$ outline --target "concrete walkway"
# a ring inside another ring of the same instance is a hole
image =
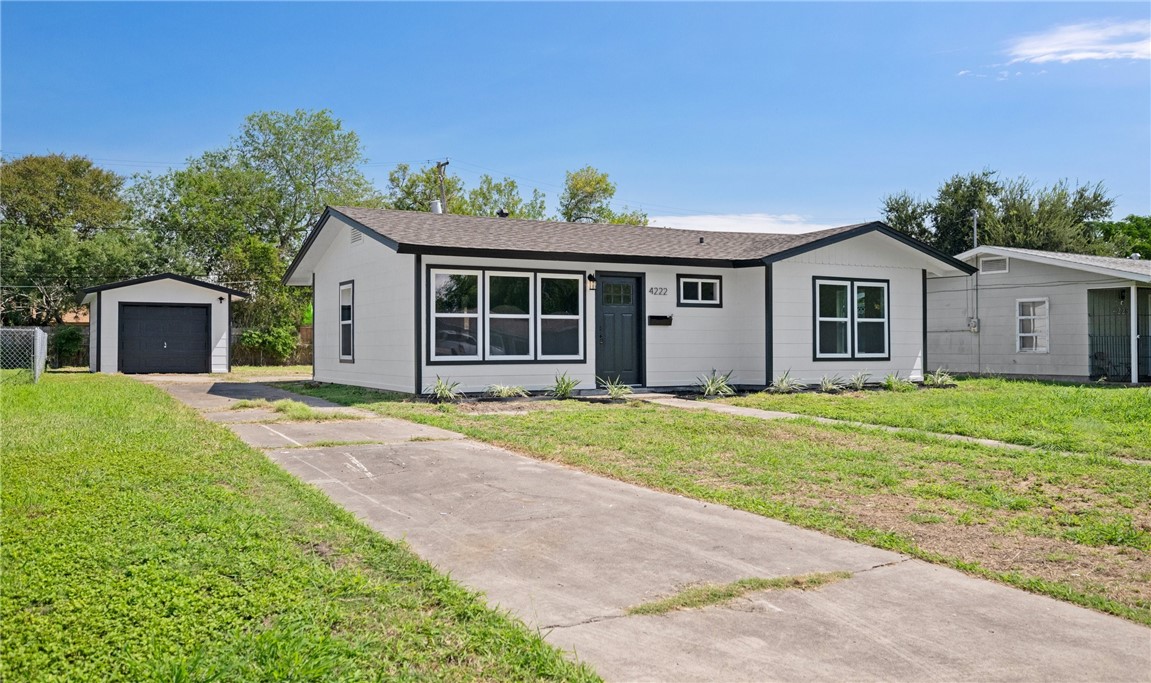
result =
[[[1151,630],[1126,621],[972,577],[958,572],[731,509],[658,492],[524,457],[437,429],[379,417],[348,422],[306,423],[233,423],[228,426],[290,472],[317,487],[386,536],[406,540],[418,554],[541,631],[549,641],[572,652],[610,680],[679,680],[1151,681]],[[814,591],[759,592],[727,605],[655,616],[626,616],[625,608],[673,594],[688,584],[848,570],[852,577]],[[230,403],[241,398],[282,398],[285,393],[270,387],[159,383],[171,394],[218,420]],[[294,397],[323,410],[337,407],[316,399]],[[314,446],[338,440],[357,445]]]

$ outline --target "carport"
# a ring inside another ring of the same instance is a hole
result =
[[[92,372],[155,373],[221,373],[230,371],[231,302],[249,297],[246,293],[220,285],[169,273],[111,283],[86,289],[81,303],[90,306],[90,368]]]

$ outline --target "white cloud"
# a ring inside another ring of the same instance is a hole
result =
[[[835,225],[808,222],[808,217],[795,214],[746,213],[748,214],[721,214],[678,216],[649,216],[649,225],[655,226],[697,230],[767,233],[798,234],[836,227]]]
[[[1143,19],[1123,22],[1103,21],[1059,26],[1042,33],[1021,37],[1012,41],[1007,51],[1013,64],[1022,62],[1038,64],[1053,62],[1065,63],[1088,60],[1133,59],[1151,59],[1151,22]]]
[[[960,77],[965,76],[972,74],[973,73],[969,70],[964,69],[960,71],[955,75]]]

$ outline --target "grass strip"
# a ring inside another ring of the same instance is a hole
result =
[[[264,409],[271,410],[282,415],[289,421],[309,421],[314,422],[355,420],[362,419],[362,415],[338,411],[323,411],[317,410],[302,402],[291,399],[282,399],[272,402],[265,399],[256,399],[254,400],[240,400],[231,406],[231,410]]]
[[[216,680],[220,681],[535,680],[596,680],[594,672],[569,660],[521,623],[494,609],[414,555],[405,545],[378,535],[314,488],[300,482],[220,426],[208,422],[155,387],[122,376],[49,374],[37,385],[5,388],[0,397],[3,417],[0,516],[0,681],[55,681]]]
[[[832,572],[770,578],[746,578],[725,584],[709,584],[689,587],[670,597],[630,607],[626,612],[630,615],[657,615],[685,609],[694,609],[726,603],[752,592],[795,589],[802,590],[810,590],[851,577],[851,572]]]

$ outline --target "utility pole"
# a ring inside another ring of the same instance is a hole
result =
[[[979,246],[978,239],[978,221],[980,213],[978,208],[973,209],[971,214],[973,221],[973,248]]]
[[[445,159],[445,160],[436,164],[435,168],[439,176],[440,186],[440,196],[442,209],[444,213],[448,213],[448,206],[446,201],[445,178],[446,174],[445,169],[450,163],[450,159]]]

